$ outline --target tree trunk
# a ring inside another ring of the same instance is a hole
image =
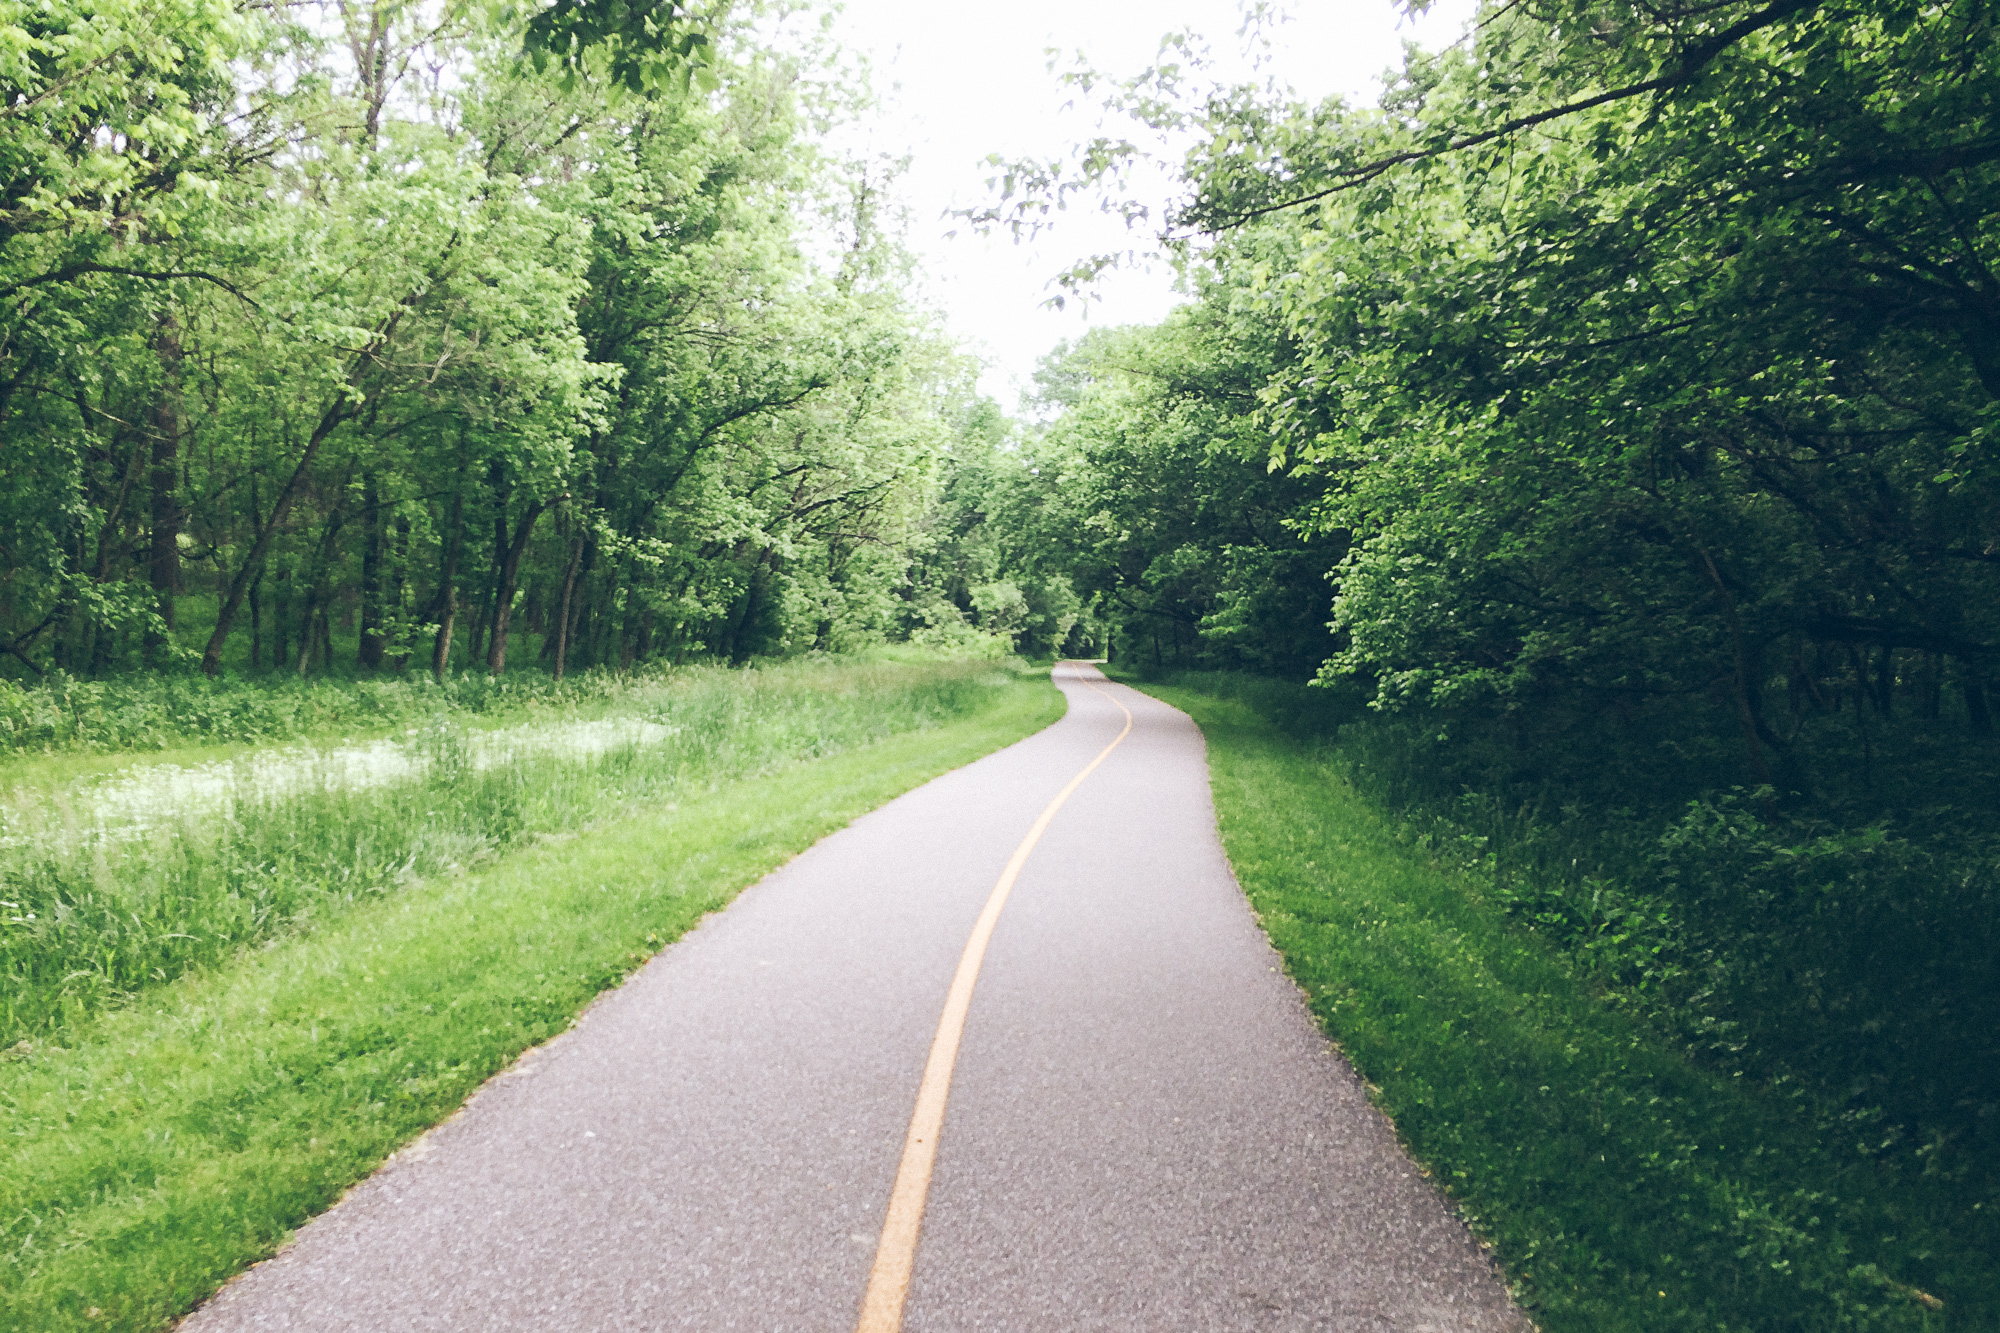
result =
[[[581,565],[585,541],[580,529],[573,541],[570,556],[561,588],[556,621],[556,643],[554,667],[554,679],[559,683],[564,676],[571,628],[572,595]]]
[[[492,640],[491,636],[498,610],[498,595],[505,554],[508,545],[507,514],[511,497],[511,487],[502,464],[497,460],[490,462],[488,480],[493,502],[493,527],[492,550],[485,593],[470,645],[470,660],[487,660]]]
[[[262,643],[262,618],[259,592],[264,575],[261,568],[252,581],[248,596],[252,637],[250,657],[250,665],[253,670],[260,666]]]
[[[1988,703],[1984,682],[1961,665],[1959,684],[1966,704],[1970,733],[1980,737],[1991,737],[1994,733],[1994,727]]]
[[[302,677],[308,672],[315,649],[321,650],[322,661],[330,666],[331,654],[330,608],[331,592],[329,584],[333,552],[344,518],[343,512],[337,505],[327,516],[313,567],[301,628],[301,637],[296,673]],[[335,494],[345,492],[345,481]]]
[[[382,559],[384,538],[379,489],[375,473],[370,469],[363,474],[363,534],[357,656],[357,666],[366,671],[380,671],[384,662],[387,641],[382,633],[383,616]]]
[[[495,675],[504,673],[513,600],[518,587],[520,563],[535,523],[552,502],[543,502],[529,507],[519,520],[510,539],[506,538],[503,511],[498,531],[503,538],[502,561],[498,573],[491,633],[489,640],[487,663],[490,672]]]
[[[262,624],[261,587],[265,572],[260,565],[252,579],[247,595],[250,613],[252,634],[250,665],[253,671],[260,666],[263,646]],[[250,473],[248,490],[250,526],[253,531],[259,526],[259,499],[256,472]]]
[[[287,658],[289,646],[288,630],[291,605],[291,583],[289,571],[280,570],[275,579],[278,589],[274,597],[272,622],[274,633],[274,639],[270,660],[272,667],[277,668],[282,666]]]
[[[458,603],[457,587],[453,584],[444,589],[444,602],[434,643],[432,658],[432,674],[437,681],[442,683],[448,671],[454,624]]]
[[[617,662],[622,643],[621,591],[632,584],[636,557],[628,553],[622,565],[614,560],[606,563],[601,580],[602,586],[591,612],[593,619],[592,660],[595,665],[612,666]]]
[[[464,475],[461,471],[460,486],[452,497],[444,550],[442,555],[438,591],[434,602],[438,623],[432,656],[432,675],[441,684],[448,673],[453,634],[458,606],[458,568],[464,535]]]
[[[203,672],[212,677],[219,673],[221,652],[255,573],[262,565],[279,525],[286,516],[320,448],[333,431],[353,414],[354,409],[344,395],[335,400],[316,425],[303,450],[291,476],[262,524],[219,609],[217,623],[205,649],[202,664]]]
[[[391,548],[391,575],[387,597],[399,617],[408,609],[409,556],[411,533],[411,525],[407,512],[399,512],[395,521],[394,538]],[[391,668],[399,674],[407,670],[409,658],[407,634]]]
[[[591,635],[590,630],[597,600],[591,593],[591,576],[595,567],[597,544],[587,530],[582,539],[583,545],[582,556],[573,590],[574,607],[565,647],[572,650],[582,650],[584,665],[594,665],[596,660],[590,654]]]
[[[298,652],[294,666],[295,674],[302,678],[307,675],[316,643],[317,607],[314,595],[309,594],[300,622]]]
[[[149,578],[156,597],[159,615],[169,635],[176,627],[176,597],[180,582],[179,539],[184,519],[178,492],[180,443],[183,427],[179,395],[182,357],[177,328],[170,317],[163,321],[153,341],[163,380],[151,411],[151,454],[148,478],[150,494]]]
[[[741,652],[741,640],[744,630],[752,625],[754,615],[760,608],[764,589],[762,575],[771,552],[767,549],[760,552],[749,573],[745,595],[739,612],[731,618],[724,641],[719,646],[719,656],[732,663],[742,660],[747,654]]]
[[[1736,601],[1706,550],[1698,550],[1699,558],[1723,605],[1731,636],[1733,663],[1733,692],[1750,768],[1760,785],[1774,789],[1775,782],[1765,757],[1755,693],[1759,681]],[[1766,799],[1766,817],[1775,815],[1773,803]]]

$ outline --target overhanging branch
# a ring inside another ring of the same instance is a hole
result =
[[[1231,214],[1218,214],[1214,225],[1203,229],[1212,232],[1239,226],[1255,218],[1316,202],[1366,183],[1397,167],[1493,142],[1532,127],[1612,103],[1680,87],[1695,80],[1716,57],[1742,39],[1762,29],[1818,7],[1822,0],[1779,0],[1692,47],[1672,72],[1508,120],[1487,130],[1450,137],[1442,144],[1391,154],[1363,164],[1334,171],[1335,183],[1321,190],[1295,198]]]

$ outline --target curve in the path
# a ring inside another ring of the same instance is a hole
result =
[[[900,798],[809,850],[694,931],[301,1232],[296,1244],[232,1284],[182,1325],[190,1333],[254,1330],[853,1330],[942,1012],[995,883],[1050,800],[1131,720],[1131,733],[1052,815],[1005,897],[965,1017],[900,1325],[907,1330],[1310,1330],[1476,1333],[1527,1328],[1477,1248],[1397,1145],[1348,1066],[1325,1043],[1251,916],[1217,843],[1199,731],[1179,712],[1073,664],[1056,671],[1071,711],[1054,727]]]
[[[951,983],[920,1086],[861,1309],[856,1333],[899,1333],[907,1297],[957,1056],[976,983],[1001,912],[1031,853],[1068,799],[1131,733],[1135,720],[1129,708],[1112,699],[1126,721],[1115,737],[1058,792],[1037,818],[1010,857],[972,930]],[[1084,675],[1071,675],[1105,697],[1113,697]]]

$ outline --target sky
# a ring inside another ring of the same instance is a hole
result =
[[[1089,208],[1072,208],[1032,244],[974,234],[947,211],[988,201],[986,156],[1056,158],[1097,132],[1097,111],[1073,99],[1049,67],[1050,47],[1117,78],[1150,66],[1167,31],[1190,30],[1207,39],[1223,80],[1272,77],[1313,99],[1336,93],[1372,105],[1387,70],[1399,66],[1405,39],[1435,48],[1457,40],[1473,10],[1472,0],[1441,0],[1419,19],[1406,17],[1388,0],[1293,0],[1259,71],[1243,48],[1238,0],[1007,0],[1003,3],[925,0],[846,0],[834,28],[845,46],[868,57],[883,105],[879,114],[842,137],[866,152],[911,159],[897,190],[909,213],[909,243],[922,259],[927,297],[945,311],[949,331],[988,363],[980,388],[1011,409],[1044,353],[1094,325],[1157,322],[1176,301],[1166,269],[1120,273],[1104,283],[1088,308],[1047,309],[1051,279],[1071,263],[1093,253],[1127,250],[1147,239]]]

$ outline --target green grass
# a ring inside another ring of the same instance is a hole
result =
[[[477,873],[433,878],[357,904],[315,929],[197,970],[0,1067],[0,1328],[152,1330],[164,1326],[325,1207],[401,1145],[444,1117],[521,1051],[562,1031],[589,1001],[756,879],[822,837],[904,791],[1043,727],[1062,714],[1062,698],[1046,680],[1015,680],[952,720],[708,790],[509,855]]]
[[[1284,735],[1245,704],[1174,687],[1142,687],[1192,714],[1205,732],[1222,837],[1241,884],[1324,1028],[1363,1074],[1404,1142],[1489,1245],[1538,1324],[1549,1333],[1636,1332],[1992,1329],[2000,1318],[1987,1218],[1954,1214],[1950,1192],[1890,1171],[1823,1135],[1794,1104],[1692,1063],[1628,1011],[1609,1003],[1588,977],[1486,899],[1476,881],[1430,858],[1343,777],[1333,752]]]
[[[590,696],[621,718],[658,724],[665,734],[595,755],[546,747],[510,752],[507,763],[475,770],[470,763],[481,736],[450,715],[409,742],[430,764],[422,773],[378,786],[274,793],[249,789],[228,810],[160,808],[156,825],[137,837],[95,825],[89,785],[70,801],[32,801],[16,786],[6,826],[16,839],[0,849],[0,1044],[44,1037],[254,943],[291,933],[427,875],[477,864],[527,840],[571,831],[621,808],[640,808],[801,758],[822,756],[979,710],[1009,671],[996,663],[852,661],[835,659],[738,670],[699,668],[614,682]],[[577,720],[564,712],[542,716],[550,725]],[[529,728],[527,738],[568,734]]]

